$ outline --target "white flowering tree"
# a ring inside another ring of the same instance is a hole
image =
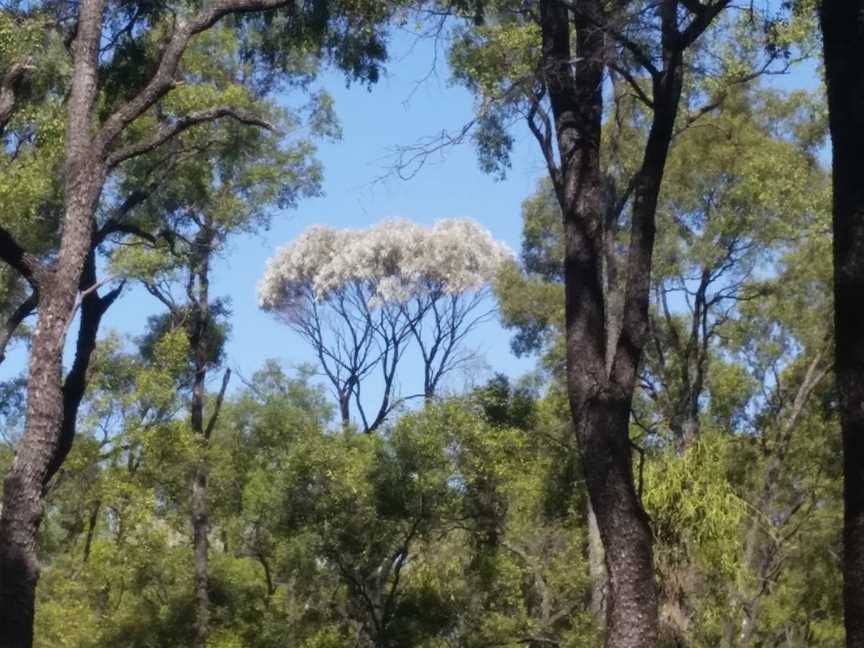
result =
[[[259,306],[276,314],[311,345],[339,403],[342,422],[347,426],[355,408],[365,432],[373,432],[401,402],[413,397],[433,398],[442,378],[466,362],[471,355],[464,343],[469,333],[492,314],[485,306],[490,283],[512,253],[476,222],[466,219],[447,219],[428,228],[405,220],[389,220],[363,230],[337,229],[325,226],[312,226],[271,258],[258,288]],[[413,348],[423,363],[422,392],[408,395],[399,394],[398,371],[401,359]],[[373,410],[361,395],[364,380],[377,371],[384,384]]]

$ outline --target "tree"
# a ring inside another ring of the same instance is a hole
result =
[[[65,105],[62,230],[56,253],[46,263],[30,254],[4,229],[2,235],[2,259],[35,287],[38,320],[31,346],[25,431],[16,449],[16,458],[6,478],[0,522],[0,646],[31,646],[34,593],[39,570],[34,552],[41,515],[41,493],[63,459],[63,444],[64,395],[61,377],[63,344],[80,295],[84,298],[96,285],[80,290],[86,263],[94,244],[94,220],[99,202],[111,174],[123,163],[154,150],[194,126],[221,118],[262,126],[261,119],[233,103],[209,105],[200,110],[187,110],[182,101],[166,111],[165,103],[182,94],[183,58],[192,40],[227,17],[236,16],[242,29],[242,16],[286,7],[292,3],[281,0],[225,0],[194,10],[159,4],[140,11],[135,7],[109,5],[102,0],[84,0],[70,19],[60,13],[47,26],[62,41],[63,31],[71,22],[71,74],[68,81]],[[320,25],[321,13],[306,5],[301,12],[289,12],[279,20],[283,34],[300,34],[307,28],[326,40],[330,33]],[[360,19],[367,47],[354,47],[355,70],[363,73],[382,52],[376,30]],[[325,27],[338,11],[323,14]],[[103,91],[110,93],[109,101],[97,101]],[[253,17],[245,25],[256,25]]]
[[[343,425],[351,423],[351,399],[360,415],[363,430],[370,433],[382,425],[392,411],[409,397],[398,393],[397,368],[413,341],[423,366],[423,391],[418,395],[430,400],[435,394],[443,377],[466,362],[464,339],[489,315],[485,302],[488,286],[510,253],[477,224],[468,220],[443,220],[429,229],[406,221],[385,222],[362,231],[340,230],[318,226],[306,230],[297,241],[281,249],[271,260],[259,287],[259,304],[273,311],[310,344],[337,398]],[[365,379],[375,371],[380,371],[383,387],[379,403],[368,416],[360,393]]]
[[[153,208],[158,231],[168,233],[174,244],[166,258],[167,270],[145,278],[147,289],[168,308],[167,317],[156,321],[158,334],[179,326],[188,335],[190,356],[189,404],[191,429],[200,442],[202,457],[196,465],[193,477],[191,509],[195,566],[196,629],[193,646],[204,646],[207,642],[209,610],[208,577],[208,534],[210,529],[207,492],[208,472],[207,446],[217,421],[231,374],[230,368],[224,371],[221,387],[209,415],[205,417],[207,374],[219,366],[225,337],[224,305],[210,296],[210,269],[213,261],[234,233],[265,225],[267,221],[265,214],[270,202],[286,208],[295,196],[317,190],[318,169],[306,159],[306,142],[291,148],[282,147],[271,137],[263,137],[256,131],[212,129],[210,133],[195,133],[204,142],[225,142],[206,155],[200,155],[173,168],[174,180],[160,185],[160,195]],[[173,283],[181,283],[185,293],[180,300],[170,292]],[[215,172],[218,181],[211,185],[207,179]],[[191,142],[180,142],[179,147],[189,147]],[[138,178],[134,176],[126,181],[134,184]]]
[[[864,470],[864,333],[864,309],[860,296],[864,290],[864,192],[858,178],[864,165],[861,146],[864,141],[864,123],[859,107],[859,98],[864,90],[864,75],[858,62],[864,47],[864,4],[856,1],[823,0],[820,12],[823,40],[830,128],[833,150],[833,216],[835,367],[843,441],[844,481],[844,544],[843,557],[845,621],[848,647],[864,647]]]
[[[729,90],[722,110],[702,117],[698,125],[678,133],[667,165],[666,186],[659,199],[657,213],[659,228],[651,286],[648,341],[634,398],[632,434],[641,451],[640,466],[649,466],[652,454],[673,450],[683,456],[699,441],[704,426],[710,433],[741,428],[740,413],[719,415],[734,402],[731,386],[740,371],[753,372],[753,384],[773,383],[772,375],[781,375],[787,364],[816,362],[811,375],[819,378],[801,387],[805,403],[824,376],[826,340],[831,334],[804,313],[818,313],[818,287],[824,279],[808,246],[822,243],[827,200],[823,173],[814,155],[822,132],[820,112],[806,95],[771,92],[754,83]],[[516,331],[513,344],[515,352],[542,351],[544,364],[556,379],[563,380],[564,297],[561,289],[563,246],[560,209],[550,185],[545,181],[523,205],[522,269],[511,268],[496,284],[504,322]],[[692,519],[678,529],[662,527],[657,568],[660,577],[661,635],[687,640],[698,594],[687,577],[697,571],[692,554],[669,539],[689,536]],[[618,140],[624,143],[607,175],[633,166],[634,147],[625,143],[639,140],[640,124],[622,120],[605,125],[604,141]],[[798,388],[801,375],[791,371],[777,388],[775,419],[785,418],[786,393]],[[795,328],[775,299],[793,300],[798,293],[811,295],[812,304],[797,304],[801,328]],[[766,441],[765,460],[785,469],[782,444]],[[768,438],[774,437],[768,414],[747,433]],[[765,475],[772,498],[779,496],[785,477]],[[762,531],[773,514],[766,512],[752,518],[752,527]],[[741,375],[738,398],[755,388]],[[601,596],[606,579],[598,572],[594,590]],[[799,434],[796,414],[784,434]],[[645,490],[649,497],[663,488],[646,481]],[[758,275],[779,272],[784,279],[768,281]],[[765,511],[772,507],[751,500],[752,511]],[[797,278],[805,264],[811,265],[807,278]],[[765,408],[752,393],[754,412]],[[588,555],[603,556],[590,541]],[[800,259],[787,251],[794,240]],[[770,316],[758,310],[774,303]],[[782,176],[775,173],[779,165],[787,171]],[[799,241],[805,231],[809,243]]]
[[[606,553],[609,587],[606,646],[653,646],[657,639],[657,598],[652,561],[652,532],[634,485],[629,434],[630,413],[649,330],[649,306],[658,203],[667,160],[680,112],[685,126],[722,104],[727,83],[753,77],[786,49],[782,46],[769,49],[767,57],[751,70],[752,51],[747,44],[729,47],[729,56],[710,54],[713,33],[734,29],[735,20],[722,18],[729,1],[696,2],[671,0],[659,3],[547,0],[528,12],[500,4],[491,5],[486,12],[495,22],[466,30],[451,52],[458,78],[478,94],[477,142],[482,166],[492,170],[505,168],[512,139],[505,128],[516,119],[524,120],[539,144],[563,219],[565,316],[568,385],[573,418],[589,492]],[[615,168],[616,149],[621,140],[603,140],[605,81],[612,81],[614,107],[636,104],[645,128],[639,140],[624,145],[636,147],[634,167]],[[685,77],[690,60],[702,60],[721,82],[685,97],[684,88],[698,88],[700,84]]]

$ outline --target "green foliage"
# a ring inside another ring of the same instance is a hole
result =
[[[665,453],[647,464],[644,476],[646,487],[643,499],[646,510],[651,517],[662,550],[671,554],[665,560],[694,560],[705,573],[720,577],[734,574],[743,550],[743,545],[740,530],[747,511],[727,473],[734,441],[725,435],[705,434],[679,457],[671,453]]]
[[[267,229],[275,212],[321,192],[322,177],[313,138],[341,136],[331,95],[310,89],[321,64],[333,61],[350,80],[373,83],[386,53],[385,21],[402,6],[366,0],[303,3],[296,11],[243,15],[198,36],[184,57],[176,87],[123,135],[117,147],[151,137],[167,124],[199,111],[224,107],[269,121],[272,130],[228,118],[188,129],[161,148],[122,164],[106,189],[96,226],[106,225],[129,196],[144,195],[102,247],[112,274],[144,283],[172,312],[154,317],[134,352],[115,334],[103,338],[92,361],[76,446],[46,494],[36,625],[36,646],[159,648],[190,645],[194,613],[189,480],[196,466],[209,467],[211,646],[215,648],[438,648],[512,645],[587,648],[602,642],[602,621],[591,615],[586,498],[563,377],[562,229],[557,199],[547,181],[523,203],[522,259],[501,271],[494,289],[516,353],[542,353],[542,373],[516,384],[500,375],[469,393],[426,402],[368,436],[333,424],[334,408],[306,368],[290,376],[272,361],[228,395],[208,445],[192,431],[187,414],[197,308],[209,309],[204,329],[205,365],[218,366],[230,327],[227,302],[195,303],[187,278],[228,247],[231,237]],[[758,8],[727,18],[693,50],[688,66],[706,74],[689,80],[658,209],[650,336],[633,410],[634,472],[653,529],[664,646],[842,646],[840,456],[834,387],[831,381],[829,186],[819,158],[826,130],[822,97],[739,83],[762,55],[789,61],[814,47],[813,3],[808,0],[765,12]],[[35,69],[21,83],[0,156],[0,223],[36,256],[51,259],[59,230],[68,49],[45,14],[0,12],[0,69],[31,60]],[[476,95],[474,138],[482,170],[504,177],[515,138],[510,127],[531,109],[540,54],[539,31],[520,5],[459,2],[447,8],[475,23],[455,29],[449,54],[455,80]],[[97,117],[103,119],[138,90],[151,73],[174,20],[192,6],[161,2],[108,5]],[[640,162],[647,114],[615,74],[609,82],[610,112],[603,133],[603,169],[609,194],[621,191]],[[9,465],[23,407],[22,382],[0,384],[1,468]],[[30,288],[6,268],[0,271],[0,303],[5,317],[24,300]],[[676,437],[683,413],[691,416],[692,437]],[[609,243],[615,253],[628,243],[613,231]],[[273,100],[274,92],[289,89],[290,102]],[[703,281],[704,310],[693,307]]]
[[[403,417],[380,437],[329,429],[333,409],[303,373],[293,379],[271,362],[251,379],[246,389],[226,403],[210,447],[212,637],[217,646],[313,646],[374,645],[444,646],[456,636],[461,646],[483,646],[527,635],[559,638],[563,646],[593,646],[590,614],[569,614],[585,597],[584,543],[576,513],[547,517],[545,484],[557,453],[536,434],[537,406],[530,390],[496,379],[472,396],[443,402]],[[38,645],[101,646],[182,646],[188,642],[191,614],[191,562],[186,475],[197,460],[185,426],[173,419],[170,406],[155,418],[152,407],[139,405],[165,395],[154,386],[182,372],[186,337],[175,329],[145,358],[125,354],[118,343],[97,362],[93,400],[87,402],[89,427],[76,447],[50,500],[42,551],[46,558],[37,623]],[[121,412],[104,410],[101,404],[119,400],[130,408]],[[60,624],[62,613],[78,610],[73,624]]]

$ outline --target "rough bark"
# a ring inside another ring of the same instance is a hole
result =
[[[72,46],[72,70],[66,104],[63,229],[57,259],[47,268],[22,250],[5,230],[0,229],[0,257],[29,281],[38,294],[36,329],[32,340],[27,391],[28,395],[25,430],[4,483],[2,514],[0,518],[0,648],[29,648],[32,644],[34,602],[38,568],[34,547],[42,514],[42,490],[70,447],[64,440],[64,412],[68,401],[62,385],[62,353],[70,322],[74,315],[82,271],[93,245],[94,217],[99,198],[109,173],[117,164],[156,148],[186,128],[207,120],[230,117],[266,127],[270,126],[250,116],[227,109],[191,114],[178,127],[161,131],[155,139],[112,152],[111,148],[126,128],[175,87],[178,67],[190,40],[230,14],[279,8],[291,4],[292,0],[218,0],[190,16],[179,19],[162,52],[158,67],[145,86],[98,127],[93,110],[98,92],[98,65],[105,0],[80,0]],[[18,79],[7,76],[0,83],[2,110]]]
[[[729,2],[724,0],[706,4],[667,0],[658,4],[660,42],[656,56],[613,27],[601,0],[570,2],[544,0],[539,4],[542,41],[542,77],[552,114],[558,163],[547,130],[542,129],[541,93],[528,116],[529,126],[543,149],[563,216],[564,243],[565,320],[568,392],[590,500],[604,548],[608,580],[606,645],[611,648],[635,648],[655,646],[658,638],[658,598],[652,561],[652,531],[634,484],[629,434],[631,406],[649,326],[648,312],[657,204],[682,91],[683,55]],[[601,135],[604,71],[607,65],[620,66],[609,58],[616,51],[607,44],[610,38],[630,53],[652,80],[652,97],[644,97],[653,115],[640,169],[633,181],[629,245],[619,281],[613,283],[609,261],[609,208],[601,167]],[[679,27],[685,11],[690,17]],[[541,125],[534,119],[541,113]]]
[[[4,484],[2,516],[0,520],[0,648],[29,648],[32,644],[35,587],[38,577],[38,565],[35,553],[38,527],[42,516],[42,493],[52,459],[59,445],[64,408],[61,378],[63,348],[69,323],[73,316],[79,281],[91,243],[93,214],[105,179],[105,165],[94,155],[91,146],[91,111],[96,92],[97,60],[101,31],[103,0],[82,0],[79,25],[73,48],[74,67],[67,111],[64,230],[56,262],[40,283],[37,324],[31,348],[25,432],[16,449],[16,456]]]
[[[607,577],[605,566],[605,559],[602,542],[595,514],[589,503],[587,512],[588,534],[588,558],[589,576],[591,583],[590,611],[593,617],[599,621],[605,618],[606,606],[606,599]]]
[[[556,188],[564,217],[567,369],[569,399],[579,441],[587,487],[605,551],[608,582],[606,645],[614,648],[653,646],[657,638],[657,597],[653,574],[651,532],[633,483],[629,429],[630,406],[633,394],[632,386],[616,384],[607,370],[607,333],[603,270],[605,249],[603,231],[605,209],[600,156],[601,124],[603,107],[604,33],[595,25],[603,23],[601,2],[581,2],[574,19],[576,49],[572,57],[568,10],[562,3],[548,0],[540,5],[546,80],[553,113],[558,148],[562,162]],[[625,311],[623,338],[628,324]],[[573,60],[579,61],[570,73]]]
[[[835,366],[844,453],[844,519],[843,592],[847,647],[864,648],[864,298],[864,181],[864,64],[864,0],[823,0],[821,10],[830,128],[833,146],[833,215]]]

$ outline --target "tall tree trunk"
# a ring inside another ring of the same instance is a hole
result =
[[[81,203],[67,210],[64,222],[64,243],[56,267],[41,289],[37,326],[31,347],[25,432],[16,448],[15,459],[4,483],[2,516],[0,520],[0,648],[31,646],[34,597],[38,571],[35,553],[37,534],[42,515],[42,492],[56,468],[58,455],[69,450],[62,442],[64,424],[64,395],[62,383],[62,358],[67,329],[73,314],[81,269],[90,244],[90,224],[99,190],[85,185]]]
[[[608,581],[606,644],[609,648],[649,648],[657,641],[657,597],[652,560],[652,533],[634,486],[629,435],[630,408],[635,380],[623,383],[614,378],[619,362],[617,355],[611,371],[607,362],[608,338],[604,278],[604,196],[600,155],[603,102],[602,94],[605,44],[603,32],[595,26],[604,20],[599,0],[582,1],[574,18],[576,55],[571,57],[570,17],[565,4],[552,0],[541,2],[541,21],[546,78],[562,164],[556,188],[564,219],[567,377],[570,406],[577,433],[590,500],[604,548]],[[628,332],[625,311],[621,342]]]
[[[195,371],[192,388],[190,414],[192,431],[201,438],[203,457],[196,463],[192,484],[191,506],[195,581],[195,622],[193,642],[193,648],[204,648],[207,642],[209,627],[208,555],[209,549],[209,510],[207,489],[208,473],[207,447],[209,443],[209,424],[205,429],[204,416],[208,360],[208,330],[210,323],[209,298],[209,258],[213,238],[210,228],[206,226],[195,240],[191,273],[198,287],[189,291],[191,300],[193,328],[190,339]]]
[[[193,644],[194,648],[202,648],[206,646],[209,628],[208,553],[209,512],[208,508],[207,489],[208,470],[205,462],[200,462],[196,467],[193,478],[191,507],[192,511],[194,566],[195,576],[195,622]]]
[[[836,380],[839,398],[844,457],[844,550],[843,557],[845,626],[848,648],[864,648],[864,180],[864,38],[864,0],[823,0],[821,12],[829,112],[829,122],[833,145],[833,215],[835,362]]]
[[[39,570],[35,551],[38,530],[42,515],[42,494],[50,474],[49,469],[59,445],[64,414],[64,399],[62,385],[62,356],[67,330],[73,315],[81,275],[91,244],[95,209],[106,175],[105,163],[93,152],[91,132],[92,107],[96,92],[97,64],[104,0],[81,0],[76,38],[72,46],[74,65],[67,110],[63,233],[57,259],[53,267],[43,272],[39,282],[38,320],[32,344],[27,389],[28,396],[24,434],[17,445],[15,459],[4,483],[2,515],[0,519],[0,648],[28,648],[32,645],[35,591]]]

